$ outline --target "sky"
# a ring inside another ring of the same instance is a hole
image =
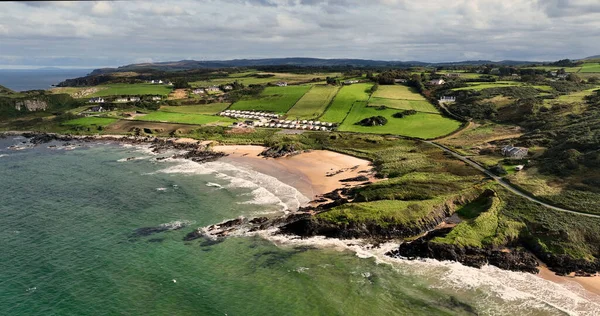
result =
[[[134,63],[189,59],[198,60],[213,60],[290,57],[351,58],[403,61],[417,60],[431,62],[470,60],[517,60],[548,61],[566,58],[574,59],[600,54],[600,1],[595,0],[354,0],[182,0],[178,1],[102,1],[68,2],[0,2],[0,68],[37,67],[89,67],[116,66]]]

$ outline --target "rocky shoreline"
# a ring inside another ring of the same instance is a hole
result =
[[[566,255],[546,253],[541,249],[529,248],[526,241],[519,241],[520,248],[485,248],[467,247],[431,242],[434,237],[447,235],[453,227],[440,228],[439,225],[447,220],[454,212],[456,206],[467,202],[467,197],[453,201],[448,201],[432,211],[427,219],[413,226],[399,225],[390,225],[383,227],[375,223],[355,224],[343,224],[331,223],[318,219],[315,215],[347,203],[353,200],[352,189],[344,188],[335,190],[320,196],[313,201],[313,206],[304,207],[293,213],[277,217],[261,217],[250,219],[242,217],[195,230],[186,235],[185,242],[201,238],[218,239],[237,234],[275,229],[277,234],[292,235],[304,238],[315,236],[344,239],[362,238],[379,242],[424,235],[412,241],[403,243],[395,250],[385,253],[389,256],[410,259],[427,258],[456,261],[465,265],[479,268],[488,264],[507,270],[538,273],[539,259],[558,275],[567,275],[573,273],[578,276],[594,276],[600,269],[600,261],[591,262],[581,259],[574,259]],[[136,136],[88,136],[64,135],[49,133],[9,132],[0,134],[0,138],[11,136],[25,136],[31,145],[36,146],[55,141],[61,141],[69,145],[73,142],[113,142],[134,145],[150,145],[150,149],[155,153],[163,153],[169,150],[177,150],[182,152],[171,156],[157,159],[176,158],[188,159],[200,163],[216,160],[228,154],[212,150],[200,142],[178,142],[174,139]],[[262,153],[270,157],[280,157],[299,152],[280,149]],[[363,178],[349,178],[348,181],[366,180]]]

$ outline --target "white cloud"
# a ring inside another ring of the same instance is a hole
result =
[[[96,15],[105,16],[110,15],[113,11],[112,7],[110,3],[106,1],[97,1],[99,2],[95,2],[92,8],[92,13]]]
[[[596,0],[515,0],[507,1],[485,0],[434,0],[424,1],[390,0],[365,1],[355,0],[184,0],[161,2],[140,2],[136,1],[45,3],[37,4],[3,3],[0,13],[0,43],[0,61],[7,56],[20,56],[24,60],[45,59],[50,54],[93,64],[129,63],[141,60],[214,59],[300,56],[361,58],[397,60],[449,61],[475,58],[496,60],[509,59],[546,60],[583,57],[600,53],[600,6]]]

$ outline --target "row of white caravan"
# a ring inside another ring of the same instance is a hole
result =
[[[272,113],[264,112],[248,111],[232,110],[226,110],[220,113],[218,115],[237,118],[252,118],[256,119],[265,118],[278,118],[281,116],[280,115]]]
[[[296,124],[298,125],[288,124],[276,123],[254,122],[253,126],[258,127],[280,128],[287,129],[309,130],[322,131],[329,131],[333,130],[333,127],[332,127],[309,125],[303,124],[305,125]]]

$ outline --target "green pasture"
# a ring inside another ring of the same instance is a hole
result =
[[[380,110],[374,107],[368,107],[366,102],[356,102],[348,115],[338,130],[344,131],[364,133],[387,134],[391,134],[428,139],[438,137],[449,134],[460,127],[461,123],[457,121],[444,117],[438,114],[424,113],[419,113],[401,118],[394,118],[393,115],[401,110],[387,109]],[[388,120],[388,124],[381,126],[363,126],[354,124],[363,119],[374,116],[383,116]]]
[[[231,105],[229,103],[212,103],[208,104],[189,105],[181,106],[162,106],[159,111],[175,113],[192,114],[207,114],[209,115],[216,114],[224,110]]]
[[[69,126],[81,126],[86,127],[97,126],[101,126],[103,127],[111,124],[117,121],[118,119],[109,118],[101,117],[95,117],[91,116],[89,117],[84,117],[75,119],[62,123],[62,125]]]
[[[325,85],[315,85],[288,111],[287,115],[289,118],[308,119],[314,119],[322,115],[325,110],[338,91],[340,87]]]
[[[96,86],[101,90],[85,97],[97,97],[125,95],[157,95],[166,96],[172,91],[172,87],[164,85],[150,84],[143,83],[137,84],[128,84],[125,83],[121,84],[112,84]]]
[[[337,94],[325,112],[320,118],[321,121],[330,122],[342,122],[349,112],[354,102],[366,102],[369,98],[369,91],[373,85],[369,83],[362,83],[342,87]]]
[[[380,98],[392,99],[405,100],[426,101],[426,99],[413,88],[403,85],[381,85],[373,95],[373,97]]]
[[[373,107],[381,106],[385,106],[389,108],[395,109],[406,110],[415,110],[420,112],[433,113],[440,113],[431,103],[427,101],[407,100],[398,100],[382,98],[378,98],[372,97],[369,101],[369,106],[375,106]]]
[[[144,121],[164,122],[175,123],[194,124],[201,125],[205,124],[220,125],[229,125],[236,120],[224,117],[200,114],[178,113],[157,111],[143,116],[138,116],[134,119]]]
[[[275,87],[267,87],[258,97],[246,97],[232,104],[230,108],[236,110],[243,110],[266,111],[280,113],[282,114],[287,112],[312,86],[308,85],[301,85],[299,86]]]

